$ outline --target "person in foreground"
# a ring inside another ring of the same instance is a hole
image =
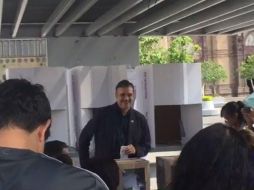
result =
[[[64,164],[43,154],[45,140],[49,135],[49,130],[51,122],[51,111],[49,102],[45,94],[42,86],[38,84],[32,84],[24,79],[11,79],[0,84],[0,169],[0,189],[3,190],[89,190],[106,190],[108,189],[104,182],[93,173]]]
[[[170,190],[254,190],[254,172],[253,164],[254,160],[253,153],[253,140],[253,136],[234,129],[223,124],[218,123],[210,126],[202,130],[195,135],[184,147],[177,162],[173,175],[172,183],[170,186]]]

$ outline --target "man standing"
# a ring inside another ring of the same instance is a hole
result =
[[[134,85],[127,80],[122,80],[117,84],[115,94],[116,99],[116,103],[99,109],[92,119],[86,125],[81,133],[79,141],[79,154],[81,166],[85,168],[87,163],[92,156],[89,153],[89,147],[91,139],[94,137],[95,147],[94,159],[102,160],[103,159],[120,159],[120,152],[121,146],[123,152],[129,157],[141,157],[146,156],[150,148],[150,134],[147,122],[144,116],[140,113],[132,108],[134,100]]]
[[[43,154],[45,140],[49,135],[49,130],[51,122],[51,111],[49,102],[45,94],[42,86],[38,84],[34,85],[23,79],[12,79],[0,84],[0,169],[0,189],[3,190],[73,190],[106,190],[108,189],[102,180],[93,173],[66,165],[58,161]]]

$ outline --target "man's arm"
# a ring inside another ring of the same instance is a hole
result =
[[[79,138],[79,156],[80,164],[82,168],[86,168],[86,165],[89,159],[89,150],[90,142],[94,134],[95,128],[96,123],[94,119],[91,119],[86,125],[83,129]]]
[[[136,152],[132,155],[134,156],[130,155],[132,157],[142,157],[146,156],[149,151],[150,151],[151,147],[151,140],[150,133],[147,121],[144,116],[142,117],[141,118],[141,126],[140,126],[142,130],[141,133],[141,138],[138,144],[136,145],[127,145],[131,147],[134,146],[134,152]]]

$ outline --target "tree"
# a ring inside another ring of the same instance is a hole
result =
[[[192,39],[188,36],[178,36],[180,37],[176,37],[172,42],[168,51],[169,53],[169,62],[172,63],[193,63],[196,55],[201,49],[201,47],[197,44],[194,43]]]
[[[210,84],[212,85],[212,92],[214,96],[216,93],[215,87],[217,83],[217,82],[225,80],[227,77],[225,69],[220,65],[210,60],[208,61],[206,61],[201,64],[201,69],[202,77],[203,87],[204,89],[205,85]]]
[[[162,47],[160,47],[159,42],[161,38],[162,37],[140,37],[139,40],[139,51],[140,63],[143,64],[163,64],[167,63],[167,49]]]
[[[250,55],[252,56],[248,56],[245,61],[241,64],[239,69],[241,78],[243,78],[247,80],[247,84],[249,88],[251,94],[253,92],[254,86],[253,82],[254,76],[254,55]]]
[[[250,55],[252,56],[248,56],[245,62],[244,62],[240,65],[240,69],[239,67],[241,77],[245,79],[253,79],[254,77],[254,55]]]
[[[151,37],[140,37],[139,40],[139,44],[140,48],[139,49],[140,63],[143,64],[156,64],[177,63],[193,63],[196,55],[199,51],[201,49],[199,45],[194,43],[192,39],[190,37],[186,36],[181,36],[177,37],[171,42],[170,47],[168,49],[161,46],[160,46],[159,42],[161,39],[161,37],[153,37],[149,36]]]

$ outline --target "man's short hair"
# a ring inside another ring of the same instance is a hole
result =
[[[132,87],[134,91],[134,86],[130,81],[126,80],[121,80],[116,86],[115,90],[118,90],[116,89],[121,88]]]
[[[51,119],[51,113],[50,104],[48,99],[45,94],[43,86],[39,84],[32,84],[28,81],[24,79],[10,79],[0,84],[0,129],[8,127],[9,123],[28,132],[32,132],[40,125],[46,123],[48,119]]]

